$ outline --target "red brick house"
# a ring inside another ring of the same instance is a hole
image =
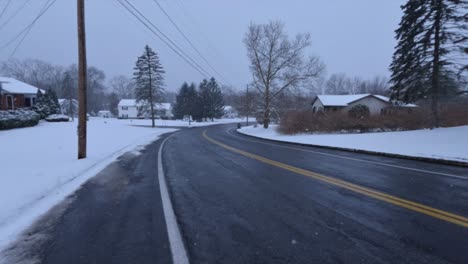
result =
[[[37,95],[38,88],[17,80],[10,78],[0,77],[0,110],[14,110],[20,108],[27,108],[32,106],[35,104]],[[42,89],[41,92],[45,92]]]

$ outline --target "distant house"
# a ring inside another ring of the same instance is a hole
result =
[[[312,104],[312,111],[317,112],[329,112],[327,111],[335,112],[339,111],[343,112],[347,112],[353,107],[357,105],[364,105],[368,107],[371,115],[380,114],[384,113],[390,108],[404,108],[417,107],[413,104],[403,104],[405,103],[391,101],[390,98],[383,96],[379,95],[367,94],[358,94],[356,95],[317,95]]]
[[[39,88],[33,86],[15,79],[11,78],[4,77],[0,77],[0,110],[14,110],[20,108],[25,108],[32,107],[36,102],[37,93]],[[41,92],[46,93],[42,89]]]
[[[148,118],[152,115],[148,112],[141,112],[142,103],[137,104],[136,99],[122,99],[118,105],[118,118]],[[172,105],[169,103],[154,103],[155,114],[156,118],[160,118],[169,119],[173,118],[174,116],[172,112]]]
[[[111,118],[113,116],[111,112],[107,110],[100,110],[99,112],[98,110],[97,116],[103,118]]]

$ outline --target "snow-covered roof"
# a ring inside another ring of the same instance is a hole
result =
[[[346,106],[355,101],[359,100],[368,96],[370,96],[370,94],[357,94],[355,95],[317,95],[317,98],[321,101],[324,106]]]
[[[136,103],[136,99],[123,99],[119,102],[118,106],[134,106],[138,105]]]
[[[120,107],[124,106],[129,107],[136,107],[137,105],[136,99],[121,99],[118,105]],[[158,109],[171,110],[172,108],[171,103],[156,103],[155,106]],[[137,104],[142,106],[143,102],[141,102]]]
[[[12,78],[4,77],[0,77],[0,81],[2,90],[7,93],[16,94],[36,94],[38,90],[38,88],[23,82],[17,80]],[[41,90],[42,93],[45,90]]]
[[[381,100],[388,103],[392,103],[394,106],[403,107],[417,107],[417,105],[413,104],[407,104],[397,101],[392,102],[389,97],[384,96],[380,95],[368,94],[356,94],[354,95],[317,95],[317,97],[314,101],[318,99],[321,101],[324,106],[347,106],[351,103],[362,99],[366,97],[371,96]]]

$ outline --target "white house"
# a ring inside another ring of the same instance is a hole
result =
[[[385,112],[388,108],[393,107],[399,108],[416,107],[416,105],[412,104],[406,104],[399,102],[393,102],[387,97],[379,95],[367,94],[358,94],[354,95],[317,95],[317,96],[312,103],[312,109],[314,112],[327,111],[338,111],[347,112],[353,107],[357,105],[364,105],[368,107],[371,115],[380,114]]]
[[[12,78],[0,77],[0,110],[13,110],[19,108],[23,108],[32,107],[36,102],[37,93],[39,89],[38,88],[23,82],[17,80]],[[42,89],[41,92],[46,93]]]
[[[100,110],[99,112],[98,110],[97,116],[103,118],[111,118],[113,116],[111,112],[107,110]]]
[[[151,113],[139,113],[139,109],[142,107],[143,103],[138,103],[137,105],[136,99],[122,99],[118,105],[118,118],[149,118]],[[173,118],[172,107],[171,103],[155,103],[154,106],[156,118],[160,118],[167,119]]]

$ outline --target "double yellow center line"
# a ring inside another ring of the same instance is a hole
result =
[[[366,196],[411,210],[467,228],[468,228],[468,218],[431,207],[404,199],[375,190],[335,178],[326,176],[306,170],[295,167],[259,156],[227,145],[211,138],[207,135],[206,130],[203,133],[203,137],[210,142],[223,148],[239,154],[286,170],[334,185]]]

